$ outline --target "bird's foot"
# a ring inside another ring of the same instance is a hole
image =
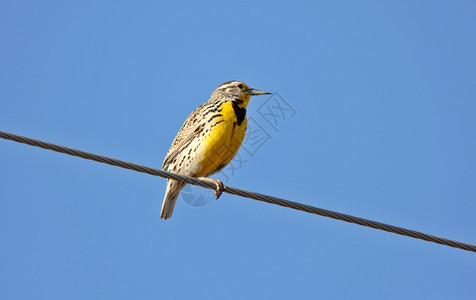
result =
[[[217,186],[216,187],[214,191],[215,198],[218,199],[219,199],[223,192],[225,188],[224,184],[220,180],[211,178],[201,177],[200,178],[200,179],[213,183]]]
[[[214,194],[217,200],[218,198],[219,200],[219,198],[222,194],[224,190],[224,188],[225,188],[223,183],[219,180],[215,180],[216,186],[216,190],[215,188]]]

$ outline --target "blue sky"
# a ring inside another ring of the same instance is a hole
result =
[[[6,131],[153,167],[159,167],[175,135],[189,113],[208,99],[211,92],[222,82],[238,79],[253,87],[273,92],[283,98],[254,97],[247,110],[264,142],[250,153],[239,151],[244,161],[227,180],[229,185],[475,244],[476,186],[476,100],[476,5],[474,1],[256,1],[228,2],[214,1],[162,3],[155,1],[7,1],[0,2],[0,130]],[[166,184],[163,179],[7,141],[0,140],[0,299],[288,299],[293,298],[352,299],[470,299],[474,294],[476,262],[472,253],[224,194],[219,200],[196,206],[188,200],[205,194],[201,188],[193,188],[178,201],[173,218],[164,222],[158,218]],[[277,99],[293,108],[272,127],[264,112]]]

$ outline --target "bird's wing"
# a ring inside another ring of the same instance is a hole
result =
[[[200,116],[205,104],[204,104],[193,111],[190,115],[186,120],[179,131],[172,144],[164,160],[162,168],[164,170],[166,170],[170,164],[184,148],[186,148],[195,137],[200,134],[204,126],[204,125]]]

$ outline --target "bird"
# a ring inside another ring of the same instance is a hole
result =
[[[250,100],[251,96],[272,94],[271,93],[251,88],[242,82],[233,80],[225,82],[213,91],[208,101],[193,111],[185,121],[174,140],[163,162],[162,170],[202,179],[216,184],[215,194],[216,200],[220,197],[225,187],[220,180],[214,179],[208,177],[224,169],[237,153],[244,139],[247,126],[246,108]],[[176,201],[180,192],[186,183],[168,178],[167,186],[161,212],[161,219],[169,219],[172,215]]]

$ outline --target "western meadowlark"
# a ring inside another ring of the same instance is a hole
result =
[[[216,184],[215,197],[219,198],[224,188],[220,180],[205,178],[222,170],[233,158],[240,147],[245,135],[247,124],[246,109],[251,96],[270,94],[270,93],[254,89],[239,81],[230,81],[222,84],[212,93],[210,99],[191,113],[182,126],[174,140],[165,158],[162,168],[171,172],[207,180]],[[161,211],[161,219],[167,219],[171,217],[177,199],[181,190],[186,184],[183,182],[169,179]]]

